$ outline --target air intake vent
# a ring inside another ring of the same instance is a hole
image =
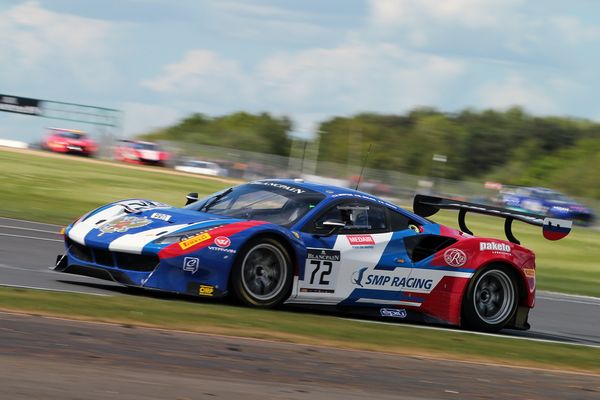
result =
[[[418,262],[454,244],[457,240],[453,238],[434,235],[417,235],[415,236],[411,236],[404,239],[405,244],[408,255],[413,262]]]

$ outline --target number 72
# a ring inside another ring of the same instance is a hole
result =
[[[312,272],[309,284],[329,285],[330,281],[324,279],[331,274],[333,265],[332,262],[328,261],[315,260],[311,260],[309,264],[317,266]],[[320,274],[317,282],[315,282],[315,278],[317,278],[317,274],[320,270]],[[323,267],[321,270],[321,266]]]

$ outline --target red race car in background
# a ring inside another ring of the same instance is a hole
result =
[[[49,132],[42,142],[42,148],[53,152],[77,154],[87,156],[93,156],[98,149],[98,144],[84,132],[79,130],[58,128],[49,128]]]
[[[143,141],[129,140],[120,140],[115,149],[115,159],[122,162],[138,164],[153,165],[164,166],[168,160],[170,156],[168,152],[162,149],[155,143]]]

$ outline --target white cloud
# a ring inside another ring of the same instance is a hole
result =
[[[113,69],[106,59],[108,48],[108,40],[114,27],[109,22],[53,12],[45,9],[36,1],[26,1],[0,13],[0,35],[3,39],[0,43],[0,61],[8,73],[2,75],[15,79],[29,80],[34,72],[43,74],[44,71],[56,71],[58,65],[62,66],[64,74],[76,77],[79,83],[89,86],[102,86],[112,77]],[[55,78],[49,75],[49,79]]]
[[[418,26],[427,19],[430,23],[441,22],[448,22],[473,28],[489,27],[502,24],[504,15],[513,8],[515,4],[519,3],[523,0],[391,0],[373,0],[369,1],[372,24],[387,26]]]
[[[400,111],[418,104],[429,104],[439,99],[443,93],[444,86],[452,82],[465,71],[465,64],[457,60],[406,50],[391,44],[370,45],[358,42],[327,49],[319,48],[311,49],[295,53],[279,54],[268,58],[259,66],[256,80],[264,83],[263,93],[273,98],[274,102],[291,106],[318,109],[324,107],[331,110],[347,110],[351,112],[364,110],[385,111]]]
[[[152,130],[172,125],[182,118],[181,112],[175,109],[164,106],[140,103],[128,102],[121,105],[124,112],[123,130],[124,136],[131,136],[136,134],[145,133]]]
[[[500,82],[488,83],[481,86],[477,91],[477,95],[479,99],[478,107],[504,109],[516,105],[523,106],[531,112],[545,114],[560,113],[560,108],[556,98],[553,86],[558,86],[564,88],[566,84],[564,81],[557,82],[551,81],[542,84],[539,79],[534,83],[527,80],[520,74],[513,72]]]
[[[156,78],[143,81],[141,85],[159,93],[171,93],[176,92],[185,95],[195,95],[199,97],[213,97],[217,100],[236,99],[245,91],[246,79],[237,61],[223,58],[211,51],[203,49],[195,49],[187,52],[181,61],[166,65],[162,75]]]

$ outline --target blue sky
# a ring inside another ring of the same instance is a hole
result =
[[[269,1],[215,0],[100,0],[0,0],[0,93],[122,109],[125,113],[121,135],[132,135],[174,123],[192,112],[219,115],[241,110],[290,116],[299,134],[310,134],[318,123],[333,115],[350,115],[357,112],[403,113],[417,106],[431,106],[450,112],[467,108],[505,108],[516,104],[537,115],[564,115],[600,120],[600,19],[600,2],[592,0],[565,1],[539,0],[324,0]],[[45,126],[59,126],[96,131],[88,126],[0,112],[0,137],[30,141],[41,137]]]

